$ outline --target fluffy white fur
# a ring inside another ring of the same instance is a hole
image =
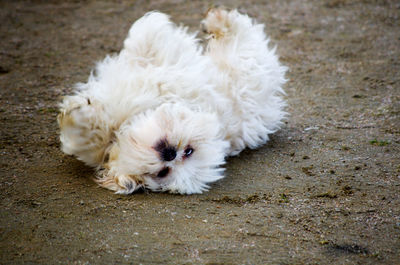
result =
[[[235,155],[247,147],[254,148],[268,141],[268,135],[278,130],[285,115],[282,86],[285,82],[284,74],[287,68],[280,64],[274,49],[269,49],[263,26],[254,22],[246,15],[233,11],[215,9],[209,11],[202,25],[208,34],[208,45],[204,52],[195,36],[187,32],[187,28],[174,25],[165,14],[154,12],[148,13],[133,24],[122,50],[118,55],[106,57],[96,68],[86,83],[77,84],[75,94],[64,98],[58,120],[61,130],[62,150],[97,169],[97,183],[118,193],[129,194],[142,187],[155,191],[165,191],[184,194],[200,193],[208,189],[208,184],[222,178],[225,156]]]

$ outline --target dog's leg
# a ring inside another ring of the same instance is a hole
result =
[[[167,15],[157,12],[149,12],[133,24],[129,31],[129,35],[124,42],[124,47],[121,52],[121,56],[127,58],[131,63],[141,66],[153,65],[154,66],[165,66],[179,64],[185,64],[192,65],[195,56],[201,56],[201,51],[194,34],[189,34],[186,27],[177,26],[171,21]]]
[[[101,104],[88,97],[80,95],[71,96],[65,97],[61,105],[60,113],[58,116],[58,122],[61,130],[60,134],[60,138],[62,145],[62,149],[65,153],[76,156],[80,160],[89,165],[95,167],[99,167],[104,161],[106,154],[106,150],[110,143],[113,132],[113,128],[110,128],[109,122],[105,122]]]
[[[287,68],[281,66],[275,53],[275,49],[268,48],[269,41],[264,32],[264,25],[255,23],[249,16],[242,14],[235,10],[229,11],[221,9],[213,9],[208,12],[206,17],[202,22],[202,26],[209,36],[209,39],[206,53],[219,67],[223,71],[247,83],[257,77],[256,81],[261,81],[261,75],[272,71],[278,75],[274,77],[278,86],[285,81],[282,74]]]
[[[98,102],[82,95],[73,96],[65,97],[61,107],[61,112],[58,117],[61,133],[60,137],[62,145],[62,149],[66,154],[74,155],[80,160],[91,166],[96,167],[98,171],[95,181],[101,186],[121,194],[130,194],[140,187],[141,180],[127,175],[116,173],[109,164],[118,157],[118,144],[115,144],[114,133],[116,129],[112,127],[112,123],[111,119],[108,120],[102,105]]]
[[[116,165],[118,159],[120,155],[120,143],[114,143],[110,145],[107,151],[107,158],[102,167],[102,168],[98,170],[95,180],[98,184],[104,188],[114,191],[118,194],[130,194],[142,187],[144,182],[142,177],[128,174],[127,173],[123,173],[118,165]]]
[[[241,14],[235,10],[229,11],[218,9],[209,10],[206,18],[202,21],[202,25],[210,37],[205,55],[209,56],[224,77],[217,87],[224,94],[232,100],[232,104],[236,106],[233,117],[240,125],[238,130],[233,129],[230,131],[235,131],[231,138],[232,149],[231,154],[239,152],[246,146],[254,148],[268,141],[268,135],[278,129],[285,114],[283,110],[285,104],[279,95],[283,93],[282,86],[286,81],[284,77],[286,68],[279,63],[275,50],[268,48],[268,39],[264,32],[264,25],[256,23],[246,15]]]

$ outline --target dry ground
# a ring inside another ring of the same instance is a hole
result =
[[[267,25],[266,31],[277,45],[282,62],[291,69],[287,76],[290,80],[285,87],[291,115],[285,127],[265,146],[257,150],[248,150],[228,161],[226,178],[213,185],[211,192],[200,195],[189,196],[149,193],[121,196],[97,187],[91,179],[93,171],[74,159],[60,152],[56,125],[57,103],[61,96],[69,93],[74,83],[85,81],[94,63],[110,53],[118,52],[131,23],[149,10],[157,9],[171,14],[175,22],[188,24],[195,31],[204,13],[216,1],[35,1],[0,1],[0,180],[0,264],[40,263],[111,264],[129,263],[158,264],[400,264],[400,5],[398,1],[378,0],[219,1],[226,6],[239,8]]]

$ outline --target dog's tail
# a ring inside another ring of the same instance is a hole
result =
[[[197,56],[201,54],[201,49],[194,34],[189,34],[186,27],[177,26],[171,21],[167,15],[154,11],[148,13],[134,23],[131,27],[128,36],[124,42],[124,48],[121,53],[127,58],[136,63],[143,66],[150,64],[159,66],[164,65],[172,65],[178,63],[190,62],[193,58],[193,56]]]

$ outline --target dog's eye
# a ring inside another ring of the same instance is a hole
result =
[[[191,146],[188,146],[184,151],[184,157],[187,158],[191,156],[193,154],[194,150]]]
[[[169,167],[166,167],[164,168],[160,171],[158,172],[157,176],[158,178],[162,178],[166,177],[169,173],[170,169]]]

